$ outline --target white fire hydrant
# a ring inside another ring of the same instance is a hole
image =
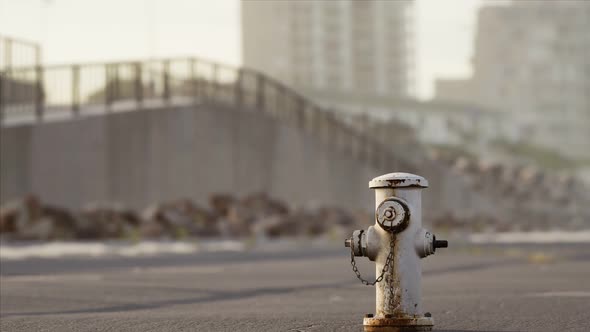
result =
[[[437,240],[434,234],[422,227],[421,204],[421,190],[429,186],[427,180],[420,176],[407,173],[390,173],[375,178],[369,182],[369,187],[375,189],[376,199],[375,225],[366,230],[355,230],[353,236],[345,241],[345,246],[351,248],[351,261],[355,274],[365,285],[376,285],[376,314],[365,314],[364,323],[365,331],[430,331],[434,323],[430,313],[423,314],[421,303],[421,268],[420,259],[435,253],[435,249],[448,246],[447,241]],[[369,282],[361,277],[354,260],[354,256],[365,256],[376,263],[376,280]]]

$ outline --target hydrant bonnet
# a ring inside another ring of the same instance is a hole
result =
[[[411,187],[428,188],[428,182],[424,177],[409,173],[396,172],[398,173],[391,173],[383,175],[376,177],[369,182],[369,188],[375,189],[378,188],[390,188]]]

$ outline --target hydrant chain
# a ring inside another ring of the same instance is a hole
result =
[[[365,285],[370,285],[372,286],[379,282],[383,280],[385,274],[389,269],[393,260],[394,253],[395,239],[392,232],[390,243],[390,250],[385,263],[381,272],[379,276],[372,282],[370,282],[362,277],[356,265],[356,262],[354,256],[354,243],[351,244],[351,263],[353,271],[359,280]]]

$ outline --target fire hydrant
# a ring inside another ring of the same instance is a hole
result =
[[[428,181],[420,176],[407,173],[390,173],[375,178],[369,182],[369,187],[375,189],[376,199],[375,224],[367,229],[354,231],[352,237],[345,240],[345,246],[351,248],[351,264],[356,275],[364,285],[376,285],[376,314],[366,314],[363,322],[365,331],[430,331],[434,323],[430,313],[423,313],[421,303],[421,268],[420,259],[435,253],[436,249],[449,247],[447,241],[437,240],[434,234],[422,227],[421,204],[421,190],[428,187]],[[354,260],[354,256],[365,256],[376,263],[376,280],[368,281],[362,278]]]

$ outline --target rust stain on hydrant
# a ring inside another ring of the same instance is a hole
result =
[[[354,231],[353,236],[345,241],[345,246],[351,248],[351,264],[356,275],[364,284],[376,286],[376,305],[375,314],[365,314],[364,323],[365,331],[430,331],[434,323],[430,313],[423,313],[421,303],[421,268],[420,259],[432,254],[439,248],[448,246],[447,241],[436,240],[436,236],[422,227],[421,208],[421,190],[428,187],[427,180],[417,175],[406,173],[390,173],[373,179],[369,183],[370,188],[375,189],[376,199],[375,224],[367,229]],[[363,256],[376,263],[376,280],[368,281],[362,278],[354,260],[354,256]]]

